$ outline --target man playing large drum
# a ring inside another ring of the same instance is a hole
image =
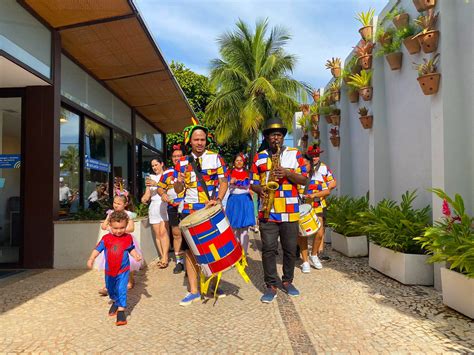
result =
[[[208,136],[208,129],[203,126],[195,124],[185,130],[185,145],[191,148],[191,154],[184,157],[176,164],[174,174],[175,182],[174,187],[177,194],[181,193],[184,189],[184,204],[181,217],[183,219],[193,212],[204,208],[221,204],[227,190],[227,172],[224,160],[217,153],[207,150],[206,148],[210,140]],[[185,253],[185,262],[189,285],[189,293],[181,300],[180,305],[185,306],[190,305],[192,302],[200,299],[201,295],[198,289],[198,268],[196,260],[185,239],[183,239],[181,248]],[[194,171],[192,160],[195,162],[195,166],[202,176],[201,180]],[[201,181],[206,185],[204,187]]]
[[[267,121],[263,134],[268,144],[269,148],[256,154],[252,168],[252,190],[259,194],[261,199],[261,210],[259,214],[261,238],[262,242],[262,258],[266,290],[260,300],[265,303],[270,303],[276,298],[278,278],[276,263],[276,258],[278,247],[278,236],[283,250],[283,290],[291,296],[298,296],[299,292],[292,284],[294,273],[299,225],[299,212],[298,185],[305,185],[307,180],[306,175],[306,168],[301,154],[298,149],[283,146],[283,141],[287,131],[280,118],[273,118]]]

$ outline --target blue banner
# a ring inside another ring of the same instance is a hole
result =
[[[20,168],[21,166],[21,155],[19,154],[0,154],[0,168],[5,168],[9,169],[10,168]]]
[[[85,161],[85,167],[92,170],[100,171],[108,173],[110,173],[111,169],[110,163],[106,163],[99,160],[93,159],[86,156]]]

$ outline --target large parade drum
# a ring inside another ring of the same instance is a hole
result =
[[[235,237],[228,220],[223,211],[222,206],[218,205],[206,209],[202,209],[188,216],[181,221],[179,226],[183,234],[190,249],[193,253],[203,273],[207,277],[225,271],[240,261],[243,255],[242,247]]]
[[[300,235],[308,237],[313,235],[317,233],[321,226],[319,219],[315,211],[310,204],[304,204],[300,206],[300,214],[299,225]]]

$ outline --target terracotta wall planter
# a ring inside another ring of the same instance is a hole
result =
[[[413,0],[413,2],[416,8],[419,12],[425,11],[432,8],[436,6],[436,0]]]
[[[337,102],[340,101],[340,91],[331,91],[331,97],[333,101],[333,102]]]
[[[373,87],[367,87],[359,89],[359,92],[360,98],[361,96],[364,101],[369,101],[372,99],[373,91]]]
[[[348,97],[350,102],[353,103],[357,103],[359,100],[359,92],[357,91],[348,91]]]
[[[362,68],[365,69],[371,69],[372,67],[372,55],[367,55],[359,57],[359,62]]]
[[[383,39],[379,39],[379,41],[378,41],[381,46],[387,46],[391,44],[392,42],[392,37],[384,37]]]
[[[421,49],[418,38],[414,38],[414,36],[413,36],[405,39],[403,42],[409,54],[415,54],[419,53]]]
[[[440,32],[438,30],[434,30],[428,32],[424,34],[420,34],[417,38],[421,47],[422,48],[424,53],[431,53],[436,51],[438,46],[439,36]]]
[[[341,68],[339,67],[335,67],[337,68],[331,68],[331,74],[336,78],[340,77],[341,73]]]
[[[402,52],[398,52],[394,53],[391,53],[386,55],[386,59],[390,66],[391,70],[398,70],[401,68],[402,64]]]
[[[330,115],[325,115],[327,116],[324,116],[327,123],[330,124],[332,123],[332,121],[330,117]]]
[[[359,118],[362,125],[364,129],[368,129],[372,128],[373,124],[373,115],[369,115],[367,116],[360,116]]]
[[[359,32],[362,38],[367,41],[372,39],[373,27],[374,26],[366,26],[359,29]]]
[[[318,139],[320,136],[320,131],[318,130],[312,130],[311,133],[312,133],[312,137],[316,139]]]
[[[319,114],[312,114],[311,117],[311,123],[315,125],[319,122],[320,117]]]
[[[330,116],[332,124],[336,126],[339,126],[340,124],[340,115],[332,115]]]
[[[334,147],[339,147],[340,143],[340,137],[338,136],[331,136],[330,138],[331,142]]]
[[[439,89],[439,86],[441,74],[439,73],[432,73],[434,74],[430,74],[418,77],[417,79],[424,94],[427,95],[432,95],[437,93]]]
[[[392,22],[398,30],[407,26],[409,21],[409,17],[408,13],[403,13],[399,15],[394,17]]]
[[[318,92],[313,92],[312,95],[312,97],[315,102],[320,99],[320,93]]]

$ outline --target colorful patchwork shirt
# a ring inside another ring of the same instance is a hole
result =
[[[327,184],[323,181],[323,182],[316,180],[317,172],[315,172],[312,176],[306,194],[312,194],[319,191],[323,191],[328,189],[328,188]],[[324,198],[319,199],[317,198],[313,198],[315,199],[310,199],[306,202],[311,204],[316,213],[322,213],[323,211],[322,200],[323,202]],[[304,198],[303,194],[304,192],[305,186],[300,185],[300,189],[299,191],[302,198]]]
[[[329,168],[325,163],[321,162],[319,168],[315,174],[313,176],[314,179],[319,182],[324,183],[328,186],[331,181],[334,181],[334,178],[332,172]],[[323,209],[327,207],[327,204],[325,198],[321,198],[321,205]]]
[[[227,169],[224,161],[218,153],[206,150],[201,157],[197,158],[193,153],[196,163],[196,165],[201,167],[201,172],[206,187],[201,186],[187,156],[181,158],[174,168],[173,178],[177,179],[179,171],[185,175],[185,185],[183,213],[190,213],[205,207],[205,204],[208,200],[204,188],[206,188],[211,198],[216,197],[218,192],[219,179],[223,178],[227,178]]]
[[[161,176],[157,186],[165,190],[170,199],[169,205],[177,207],[183,199],[185,194],[184,190],[178,194],[176,193],[173,186],[175,181],[174,176],[174,168],[170,168],[164,172]]]
[[[270,211],[269,221],[274,222],[294,222],[299,220],[299,210],[298,185],[292,183],[286,178],[278,182],[280,186],[275,193],[274,204]],[[252,175],[251,184],[264,186],[267,182],[272,166],[271,156],[266,150],[256,154],[252,167]],[[302,156],[298,149],[289,147],[283,147],[280,159],[280,165],[284,168],[294,173],[300,174],[307,176],[306,167]],[[260,211],[259,216],[260,220],[264,215]]]

